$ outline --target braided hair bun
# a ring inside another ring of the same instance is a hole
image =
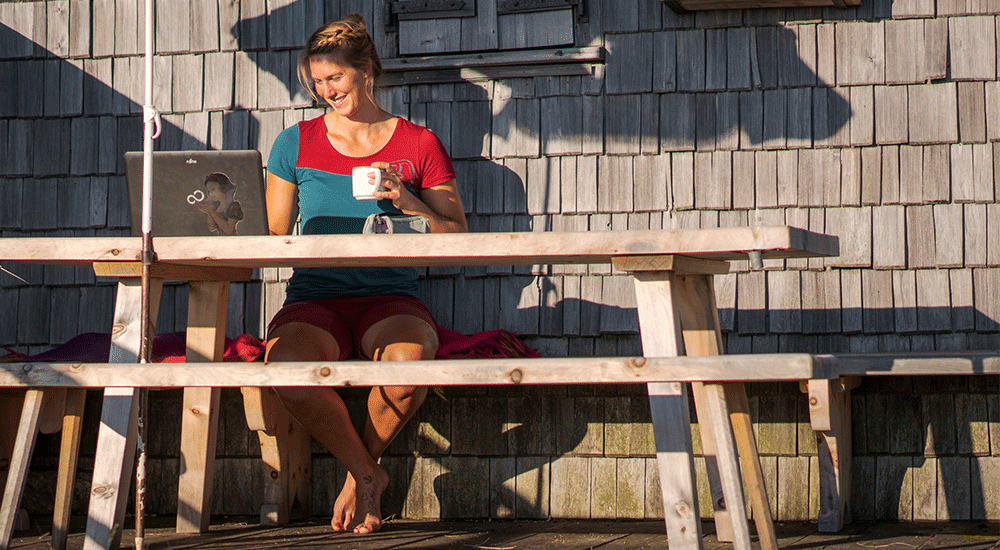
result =
[[[309,61],[315,57],[330,56],[359,70],[370,71],[372,82],[377,81],[382,74],[382,66],[373,40],[361,15],[353,14],[338,21],[325,24],[312,34],[299,56],[297,65],[300,84],[307,90],[315,101],[319,101],[309,70]]]

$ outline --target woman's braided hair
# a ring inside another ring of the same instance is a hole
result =
[[[358,14],[352,14],[338,21],[325,24],[312,34],[298,58],[298,76],[300,83],[310,94],[315,101],[321,101],[316,93],[309,68],[310,59],[321,56],[333,56],[339,61],[344,62],[359,70],[371,72],[371,82],[376,82],[382,73],[382,66],[373,40],[368,32],[363,17]]]

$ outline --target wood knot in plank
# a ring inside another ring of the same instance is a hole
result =
[[[508,376],[512,383],[516,384],[520,384],[523,378],[523,372],[519,369],[515,369],[510,372]]]
[[[328,377],[330,376],[332,371],[331,370],[328,366],[323,366],[319,371],[319,375],[322,377]]]

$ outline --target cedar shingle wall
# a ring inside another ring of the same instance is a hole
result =
[[[752,273],[744,261],[715,282],[727,348],[732,353],[996,349],[1000,346],[1000,214],[996,169],[1000,156],[1000,90],[996,56],[1000,9],[985,2],[958,0],[866,0],[859,8],[735,10],[676,15],[654,0],[637,0],[633,9],[612,0],[589,0],[589,22],[576,26],[578,45],[604,45],[607,61],[592,77],[542,76],[470,83],[399,86],[383,92],[385,108],[435,130],[453,156],[472,231],[581,231],[788,224],[842,236],[840,258],[766,262],[766,271]],[[416,517],[656,516],[661,513],[642,388],[459,389],[430,399],[385,458],[397,481],[388,509]],[[15,92],[0,95],[0,230],[3,236],[127,235],[128,217],[121,153],[141,148],[143,4],[127,1],[0,2],[0,80]],[[282,128],[321,113],[297,87],[296,50],[318,23],[358,11],[371,21],[383,15],[384,2],[194,1],[158,3],[154,104],[165,114],[159,149],[260,149],[264,155]],[[1000,501],[980,483],[1000,475],[1000,407],[997,380],[939,380],[866,381],[854,394],[854,518],[1000,518]],[[548,355],[638,354],[635,298],[628,278],[607,266],[491,266],[424,269],[423,291],[440,323],[468,333],[500,327],[515,330]],[[82,332],[109,330],[114,284],[80,268],[2,265],[19,279],[0,272],[0,345],[33,354]],[[777,519],[816,517],[817,464],[804,400],[793,385],[759,384],[750,389]],[[228,334],[256,334],[279,306],[288,270],[263,270],[258,280],[232,286]],[[242,422],[238,396],[226,394],[217,479],[250,479],[240,490],[256,503],[256,445]],[[343,478],[328,455],[316,448],[315,509],[328,509]],[[180,331],[186,316],[186,286],[167,285],[157,330]],[[177,442],[153,442],[152,477],[176,484]],[[464,28],[458,42],[471,49],[492,39],[481,28]],[[396,52],[395,36],[371,25],[385,57]],[[150,509],[167,514],[177,505],[169,490]],[[218,513],[254,513],[227,500]],[[180,403],[176,392],[164,392],[162,411]],[[810,497],[780,489],[810,485]]]

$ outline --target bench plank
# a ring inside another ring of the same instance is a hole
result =
[[[428,386],[449,385],[506,385],[618,383],[641,383],[681,381],[800,380],[825,377],[825,371],[818,368],[809,354],[754,354],[699,357],[645,358],[641,357],[506,359],[487,359],[399,362],[372,370],[370,362],[354,361],[337,362],[207,363],[129,363],[115,364],[93,363],[0,363],[0,387],[107,387],[111,385],[136,387],[219,387],[328,386],[367,386],[387,384]]]

